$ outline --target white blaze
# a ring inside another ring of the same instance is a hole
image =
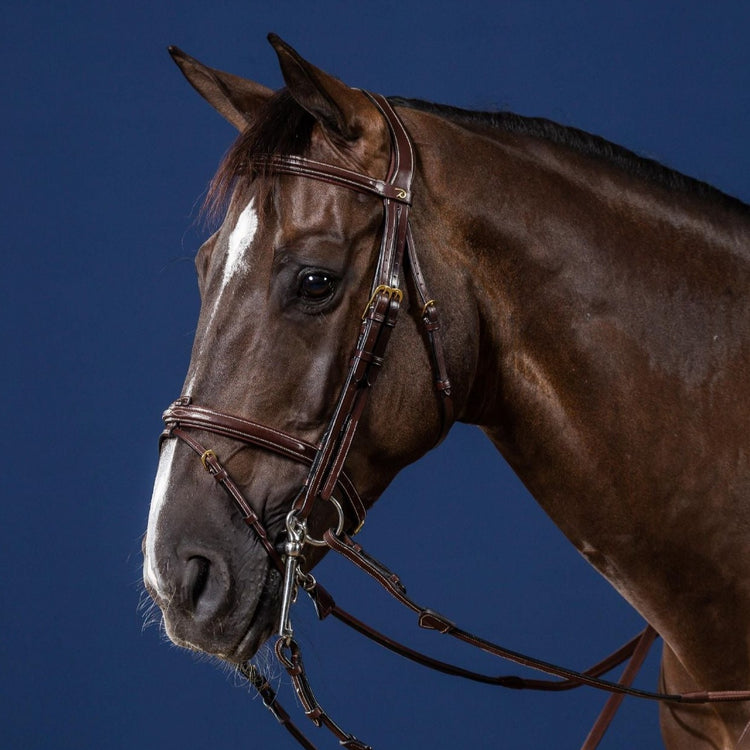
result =
[[[148,521],[144,565],[144,579],[161,595],[163,590],[160,584],[155,558],[155,548],[159,518],[162,509],[171,483],[172,470],[177,439],[170,439],[165,444],[161,453],[153,489]]]
[[[156,560],[156,545],[159,528],[160,517],[173,481],[172,475],[175,450],[178,440],[171,439],[163,446],[154,485],[148,521],[144,565],[144,577],[160,596],[166,589],[161,586]],[[221,286],[216,297],[207,327],[210,328],[229,282],[237,273],[246,271],[249,267],[247,252],[255,236],[258,226],[258,218],[253,198],[239,215],[235,226],[230,234],[224,263]],[[185,393],[190,394],[195,377],[195,373],[185,388]],[[201,349],[199,359],[205,354]]]
[[[258,218],[254,206],[254,197],[247,205],[238,218],[237,222],[228,239],[228,248],[224,263],[221,287],[217,294],[207,327],[210,328],[229,282],[237,272],[246,271],[249,265],[245,254],[254,238],[258,225]]]
[[[208,322],[206,326],[206,331],[210,330],[226,289],[230,281],[236,273],[246,271],[249,267],[247,252],[255,236],[258,226],[258,217],[254,205],[254,198],[252,198],[240,215],[228,239],[228,247],[224,263],[221,286],[216,296]],[[194,384],[196,375],[195,370],[183,392],[189,395]],[[203,359],[204,352],[202,344],[198,359]]]
[[[219,297],[229,281],[237,271],[246,270],[248,265],[246,256],[246,252],[253,240],[258,226],[258,218],[254,206],[254,199],[253,197],[239,216],[236,224],[230,235],[228,243],[228,250],[223,272],[222,288]]]

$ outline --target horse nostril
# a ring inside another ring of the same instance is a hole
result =
[[[205,591],[209,576],[210,563],[207,558],[200,556],[194,556],[189,558],[185,566],[183,581],[182,597],[184,602],[189,603],[194,611],[201,596]]]

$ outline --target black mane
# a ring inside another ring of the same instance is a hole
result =
[[[671,169],[654,160],[640,156],[621,146],[576,128],[565,126],[544,118],[528,117],[505,111],[489,112],[475,111],[413,99],[392,97],[388,100],[395,106],[401,106],[436,115],[460,125],[500,130],[541,139],[565,146],[581,154],[607,162],[636,177],[672,190],[719,202],[729,207],[748,210],[749,206],[738,199],[726,194],[709,184]]]
[[[702,181],[689,177],[595,135],[542,118],[525,117],[506,111],[480,112],[408,98],[388,97],[391,104],[433,114],[468,128],[495,129],[541,139],[564,146],[592,158],[599,159],[643,180],[675,191],[718,203],[732,209],[746,212],[750,209],[748,205]],[[309,147],[315,119],[297,104],[285,88],[269,99],[252,126],[241,133],[225,157],[208,191],[206,205],[211,213],[219,213],[236,186],[259,178],[267,183],[269,175],[260,166],[269,155],[305,155]]]

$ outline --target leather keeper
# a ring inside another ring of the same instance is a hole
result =
[[[319,620],[323,620],[333,611],[336,606],[334,599],[328,591],[318,584],[309,592],[308,591]]]
[[[456,628],[454,623],[436,612],[428,609],[421,612],[418,619],[419,626],[425,629],[438,631],[443,634],[445,634]]]

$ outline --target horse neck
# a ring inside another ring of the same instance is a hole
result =
[[[451,300],[447,321],[449,360],[458,373],[462,420],[480,425],[569,540],[670,640],[701,638],[695,622],[696,602],[729,580],[742,581],[733,592],[737,618],[750,616],[750,591],[746,573],[731,569],[732,561],[716,559],[718,550],[738,561],[750,554],[746,535],[729,533],[717,544],[717,518],[736,519],[737,488],[750,485],[747,465],[735,460],[746,444],[747,406],[737,404],[750,362],[747,340],[750,318],[745,292],[750,282],[750,224],[747,211],[723,201],[645,181],[614,165],[539,139],[433,123],[432,133],[417,139],[423,171],[415,195],[427,196],[421,216],[417,207],[418,242],[440,247],[440,260],[430,258],[430,275],[439,281],[441,299]],[[710,576],[701,571],[698,584],[685,584],[698,573],[685,554],[686,546],[702,565],[711,560]],[[724,637],[736,623],[734,614],[713,637]]]

